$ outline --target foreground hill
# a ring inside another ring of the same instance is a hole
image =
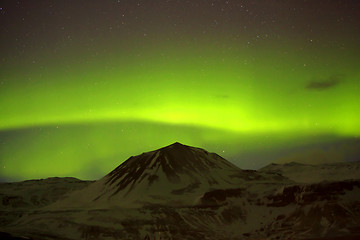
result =
[[[299,183],[282,176],[286,171],[281,172],[271,166],[258,171],[241,170],[216,154],[197,148],[176,143],[164,148],[132,157],[101,179],[42,208],[25,212],[20,218],[0,227],[0,231],[10,233],[16,236],[24,236],[39,240],[46,239],[183,239],[297,239],[360,239],[360,180],[353,177],[320,182],[316,181]],[[345,174],[349,174],[348,168],[339,168]],[[303,167],[304,175],[309,168]],[[354,172],[357,167],[350,167]]]

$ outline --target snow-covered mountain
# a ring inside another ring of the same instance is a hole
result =
[[[66,206],[87,208],[85,207],[107,208],[110,206],[118,206],[137,207],[149,204],[164,204],[174,206],[183,206],[194,205],[201,197],[203,193],[216,189],[227,189],[236,188],[243,184],[254,182],[264,181],[268,182],[275,181],[286,181],[286,179],[276,175],[260,174],[254,171],[245,171],[240,169],[215,153],[210,153],[203,149],[187,146],[177,142],[166,147],[153,151],[144,153],[140,155],[131,157],[107,175],[98,181],[84,189],[75,193],[67,199],[58,202],[51,206],[53,208],[65,208]]]
[[[201,239],[244,239],[253,240],[268,239],[321,240],[360,239],[360,180],[358,176],[358,163],[350,163],[310,166],[293,163],[285,165],[270,165],[258,171],[241,170],[215,153],[210,153],[202,149],[175,143],[166,147],[130,158],[103,178],[83,188],[65,195],[57,201],[42,208],[17,211],[2,211],[4,216],[16,215],[12,221],[0,226],[0,232],[6,232],[18,236],[26,236],[37,240],[54,239],[178,239],[196,240]],[[314,177],[318,171],[322,177]],[[337,168],[336,177],[332,174]]]

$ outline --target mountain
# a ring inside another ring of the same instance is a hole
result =
[[[58,200],[41,208],[2,211],[2,216],[15,216],[12,221],[0,225],[0,234],[26,237],[37,240],[54,239],[65,239],[69,240],[82,239],[180,239],[193,240],[204,239],[213,240],[222,239],[243,240],[266,239],[321,240],[360,239],[360,180],[357,176],[358,163],[310,166],[294,163],[283,165],[270,165],[258,171],[241,170],[218,155],[202,149],[175,143],[163,148],[131,157],[104,177],[78,190],[66,194]],[[316,174],[316,170],[324,173],[317,179],[312,176]],[[308,175],[310,180],[298,182],[293,180],[303,179]],[[296,169],[303,172],[301,177],[296,176]],[[336,178],[331,174],[337,168]]]
[[[215,153],[210,153],[203,149],[184,145],[177,142],[166,147],[153,151],[144,153],[140,155],[131,157],[107,175],[81,191],[75,193],[67,199],[58,202],[51,206],[53,208],[64,208],[68,206],[74,207],[88,207],[107,208],[110,206],[121,206],[134,207],[143,206],[147,204],[159,204],[175,206],[181,206],[194,205],[199,199],[204,192],[210,191],[216,189],[224,189],[235,188],[242,184],[257,181],[278,181],[286,179],[279,176],[260,174],[254,171],[245,171],[240,169]]]
[[[259,172],[271,174],[273,173],[282,175],[296,182],[307,183],[315,183],[325,181],[339,181],[356,179],[360,179],[360,162],[358,161],[356,162],[344,162],[323,164],[313,165],[294,162],[283,164],[271,164],[264,167],[258,170]]]
[[[36,180],[29,180],[20,182],[6,183],[0,183],[0,210],[23,209],[34,209],[42,207],[50,204],[64,197],[71,192],[81,189],[89,185],[92,181],[83,181],[75,178],[67,177],[61,178],[55,177],[51,178]]]
[[[25,212],[38,209],[48,205],[68,196],[68,194],[74,191],[79,190],[94,182],[92,181],[83,181],[75,178],[67,177],[63,178],[56,177],[37,180],[29,180],[20,182],[6,183],[0,183],[0,213],[0,225],[5,225],[10,222],[15,220]],[[5,238],[0,235],[0,239]]]

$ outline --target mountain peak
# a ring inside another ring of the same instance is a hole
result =
[[[241,175],[242,170],[215,153],[211,153],[203,149],[182,144],[178,142],[172,144],[162,148],[131,157],[115,169],[104,178],[104,186],[112,190],[105,194],[101,194],[97,199],[104,198],[104,196],[111,198],[118,196],[130,198],[137,198],[139,194],[147,193],[152,196],[174,196],[180,193],[196,194],[200,191],[218,187],[231,186],[236,186],[236,184],[230,184],[233,180]]]
[[[174,142],[174,143],[160,149],[158,150],[169,148],[191,148],[191,146],[185,145],[179,142]]]
[[[192,152],[197,149],[203,151],[201,152],[206,152],[205,150],[197,148],[182,144],[178,142],[176,142],[172,144],[154,151],[156,152],[160,152],[160,154],[172,155],[174,157],[179,158],[179,157],[183,158],[187,158],[189,157],[188,154]],[[186,153],[188,153],[186,157]]]

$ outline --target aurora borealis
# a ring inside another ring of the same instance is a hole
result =
[[[71,176],[88,179],[99,178],[131,156],[179,141],[185,144],[199,146],[218,153],[241,167],[257,168],[276,160],[280,152],[286,152],[306,146],[330,146],[334,149],[341,149],[335,160],[353,160],[359,146],[360,120],[360,22],[358,1],[303,0],[281,1],[207,1],[203,0],[187,1],[132,1],[128,0],[82,1],[3,1],[0,6],[1,52],[0,87],[0,178],[14,180],[55,176]],[[315,163],[320,159],[306,160]],[[344,157],[345,152],[353,154]]]

